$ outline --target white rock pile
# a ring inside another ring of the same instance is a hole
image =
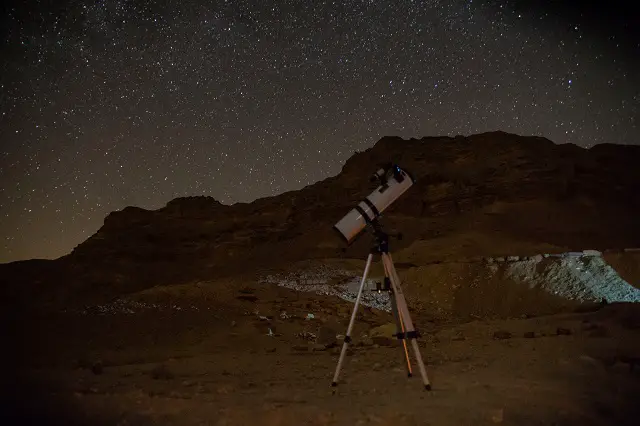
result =
[[[310,292],[320,295],[333,295],[350,302],[355,303],[362,278],[362,275],[358,276],[354,272],[325,265],[322,265],[300,271],[291,272],[285,275],[270,275],[259,280],[264,283],[272,283],[298,291]],[[374,291],[376,287],[375,283],[382,281],[384,277],[367,277],[361,298],[362,305],[390,312],[391,308],[387,292],[378,293]]]
[[[540,288],[549,293],[571,300],[582,302],[640,302],[640,289],[635,288],[619,276],[617,272],[607,263],[598,250],[585,250],[581,251],[551,254],[540,254],[532,256],[509,256],[490,258],[484,258],[484,265],[492,276],[499,274],[506,279],[527,284],[531,288]],[[351,302],[355,302],[361,278],[356,272],[332,267],[328,265],[324,265],[279,276],[268,276],[260,281],[272,283],[298,291],[311,292],[321,295],[334,295]],[[370,277],[366,282],[361,301],[362,305],[390,311],[388,294],[384,292],[380,294],[374,291],[376,282],[382,281],[384,277]],[[480,279],[478,274],[474,279]],[[474,282],[470,286],[478,284]]]
[[[517,281],[527,283],[530,288],[540,288],[550,293],[572,300],[583,302],[640,302],[640,290],[627,283],[600,255],[591,254],[579,256],[573,255],[559,256],[551,261],[540,264],[541,260],[538,256],[505,264],[505,275]]]

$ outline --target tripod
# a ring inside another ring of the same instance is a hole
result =
[[[426,390],[432,390],[419,349],[417,341],[418,334],[413,325],[396,270],[389,252],[389,235],[384,232],[378,222],[374,220],[368,224],[373,230],[377,243],[368,256],[357,296],[333,379],[332,386],[337,386],[338,378],[348,346],[351,341],[351,334],[364,286],[375,253],[380,253],[385,275],[383,287],[378,286],[378,291],[388,290],[393,314],[396,324],[396,337],[402,341],[407,368],[407,376],[412,377],[412,372],[407,345],[407,339],[411,342],[424,384]]]

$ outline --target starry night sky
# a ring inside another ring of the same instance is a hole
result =
[[[638,76],[640,45],[635,35],[625,38],[634,20],[605,27],[593,24],[605,21],[601,10],[545,9],[532,2],[466,0],[317,2],[313,1],[199,1],[150,0],[26,1],[3,5],[0,90],[0,236],[0,262],[61,256],[99,229],[107,213],[132,205],[155,210],[178,196],[209,195],[225,203],[244,202],[300,188],[337,173],[354,151],[368,148],[384,135],[411,137],[468,134],[494,130],[544,136],[559,144],[569,142],[586,147],[603,142],[639,144],[640,84]]]

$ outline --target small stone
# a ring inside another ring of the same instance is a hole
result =
[[[572,331],[571,330],[566,328],[558,327],[556,331],[556,335],[571,335],[572,333]]]
[[[381,336],[386,337],[390,339],[393,338],[396,333],[396,329],[397,327],[395,323],[388,323],[381,326],[377,327],[371,329],[368,334],[370,337]]]
[[[587,355],[582,355],[578,358],[582,361],[593,365],[596,366],[598,365],[598,361],[592,357],[591,357]]]
[[[493,333],[493,338],[497,340],[511,339],[512,335],[510,332],[502,330],[501,330]]]
[[[163,365],[158,366],[151,370],[151,375],[153,379],[158,380],[170,380],[174,378],[174,376],[172,372],[163,364]]]
[[[504,420],[504,409],[500,408],[502,409],[492,410],[491,415],[491,419],[493,423],[502,423]]]
[[[595,327],[597,328],[591,330],[588,334],[589,337],[601,338],[610,337],[610,334],[608,330],[604,327]]]
[[[247,301],[254,302],[258,300],[258,299],[256,296],[247,294],[243,294],[236,297],[237,299]]]
[[[388,347],[393,345],[394,341],[391,339],[387,337],[381,336],[375,336],[371,338],[371,341],[375,344],[380,346],[384,346]]]
[[[328,326],[324,325],[319,328],[317,335],[316,343],[329,347],[333,347],[333,346],[337,345],[337,337],[336,339],[337,334],[336,330]]]
[[[221,385],[216,388],[216,393],[219,394],[225,395],[229,393],[230,389],[229,386],[227,386]]]
[[[103,365],[101,361],[98,361],[92,365],[91,370],[95,375],[101,375],[103,372]]]
[[[451,337],[451,341],[465,341],[466,339],[466,338],[460,331],[453,336]]]
[[[298,352],[308,352],[309,350],[309,346],[303,345],[294,345],[292,348],[293,351]]]
[[[369,337],[364,337],[360,339],[358,343],[358,346],[372,346],[374,343],[373,339]]]
[[[629,371],[629,372],[633,372],[636,365],[640,364],[640,357],[624,355],[620,355],[619,357],[618,355],[618,361],[628,365]]]
[[[383,419],[380,418],[372,414],[369,414],[367,419],[368,421],[367,425],[368,424],[379,424],[383,423]]]
[[[87,357],[85,356],[86,357],[82,357],[76,360],[76,368],[83,369],[89,369],[93,365]]]
[[[304,332],[297,333],[297,335],[296,336],[302,339],[309,341],[315,341],[317,336],[313,333],[306,331],[302,331]]]
[[[339,314],[348,314],[351,312],[351,308],[349,306],[341,305],[343,306],[339,306],[337,310]]]
[[[527,332],[524,333],[524,338],[535,338],[535,332],[531,331]]]

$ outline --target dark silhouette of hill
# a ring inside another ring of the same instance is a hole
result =
[[[437,239],[452,248],[445,253],[429,253],[433,259],[467,256],[502,256],[510,247],[519,254],[533,253],[541,246],[570,250],[622,248],[640,246],[640,166],[640,147],[605,144],[586,149],[573,145],[558,145],[541,137],[525,137],[498,131],[465,137],[429,137],[406,140],[396,137],[384,137],[369,149],[351,156],[339,174],[296,191],[226,207],[210,197],[200,196],[174,199],[164,207],[153,211],[132,207],[108,214],[101,229],[65,256],[53,261],[21,261],[0,266],[5,305],[22,306],[105,299],[155,286],[248,273],[305,259],[366,257],[372,239],[365,234],[347,248],[334,234],[331,226],[374,189],[368,178],[381,163],[392,161],[409,170],[417,180],[416,184],[386,211],[382,220],[387,229],[404,233],[404,239],[393,243],[394,250],[406,248],[416,241]],[[461,235],[472,235],[461,248],[456,246]]]

